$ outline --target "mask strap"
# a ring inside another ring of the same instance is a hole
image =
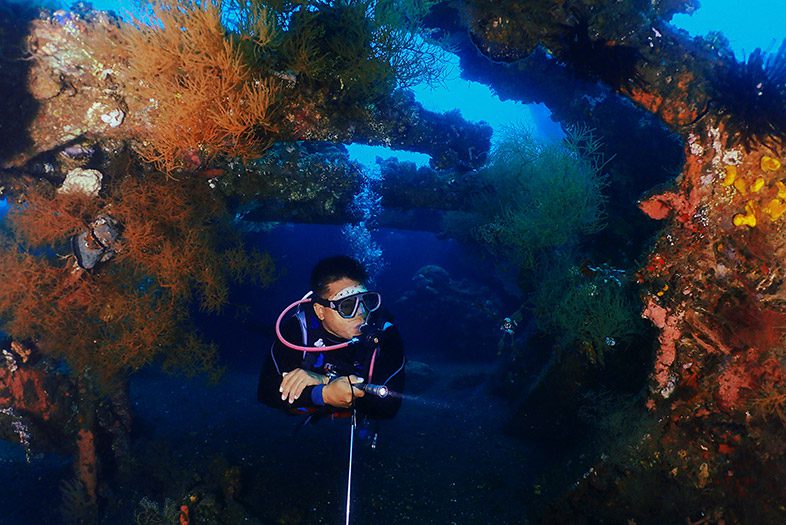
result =
[[[337,301],[343,298],[368,291],[366,287],[362,285],[352,285],[346,287],[342,289],[333,296],[327,299],[333,301]]]

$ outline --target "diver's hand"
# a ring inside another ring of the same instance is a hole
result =
[[[351,406],[354,398],[364,397],[365,393],[364,391],[352,385],[362,383],[363,380],[354,375],[347,376],[341,376],[329,382],[322,390],[322,394],[325,404],[335,407],[342,408],[346,408]]]
[[[289,403],[292,403],[299,398],[306,386],[319,385],[328,383],[328,377],[323,375],[297,368],[289,372],[284,372],[280,388],[281,396],[282,401],[288,399]]]

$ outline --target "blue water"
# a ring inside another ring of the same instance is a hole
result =
[[[676,26],[683,28],[693,35],[705,35],[712,30],[722,32],[729,40],[731,46],[740,61],[757,48],[774,52],[786,36],[783,22],[786,18],[786,3],[781,0],[760,0],[742,3],[734,0],[703,0],[699,9],[691,15],[679,14],[674,17],[673,22]]]

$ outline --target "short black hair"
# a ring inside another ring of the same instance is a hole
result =
[[[356,281],[362,284],[366,284],[368,277],[367,271],[359,261],[351,257],[343,255],[339,255],[321,259],[315,266],[312,271],[310,280],[311,290],[320,297],[326,292],[329,285],[334,282],[343,278],[348,278]]]

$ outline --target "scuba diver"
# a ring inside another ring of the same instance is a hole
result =
[[[335,256],[320,260],[313,269],[310,282],[311,290],[303,299],[295,302],[282,312],[276,324],[277,337],[261,370],[258,388],[258,400],[264,404],[296,414],[327,415],[337,416],[355,414],[361,418],[374,420],[392,418],[399,411],[405,378],[403,345],[399,334],[386,311],[381,308],[381,294],[366,288],[367,274],[361,263],[348,256]]]
[[[523,317],[523,311],[524,307],[522,306],[515,312],[508,317],[505,317],[502,321],[499,329],[502,333],[497,348],[497,355],[499,356],[503,354],[503,352],[508,353],[514,349],[515,337],[517,329]]]

